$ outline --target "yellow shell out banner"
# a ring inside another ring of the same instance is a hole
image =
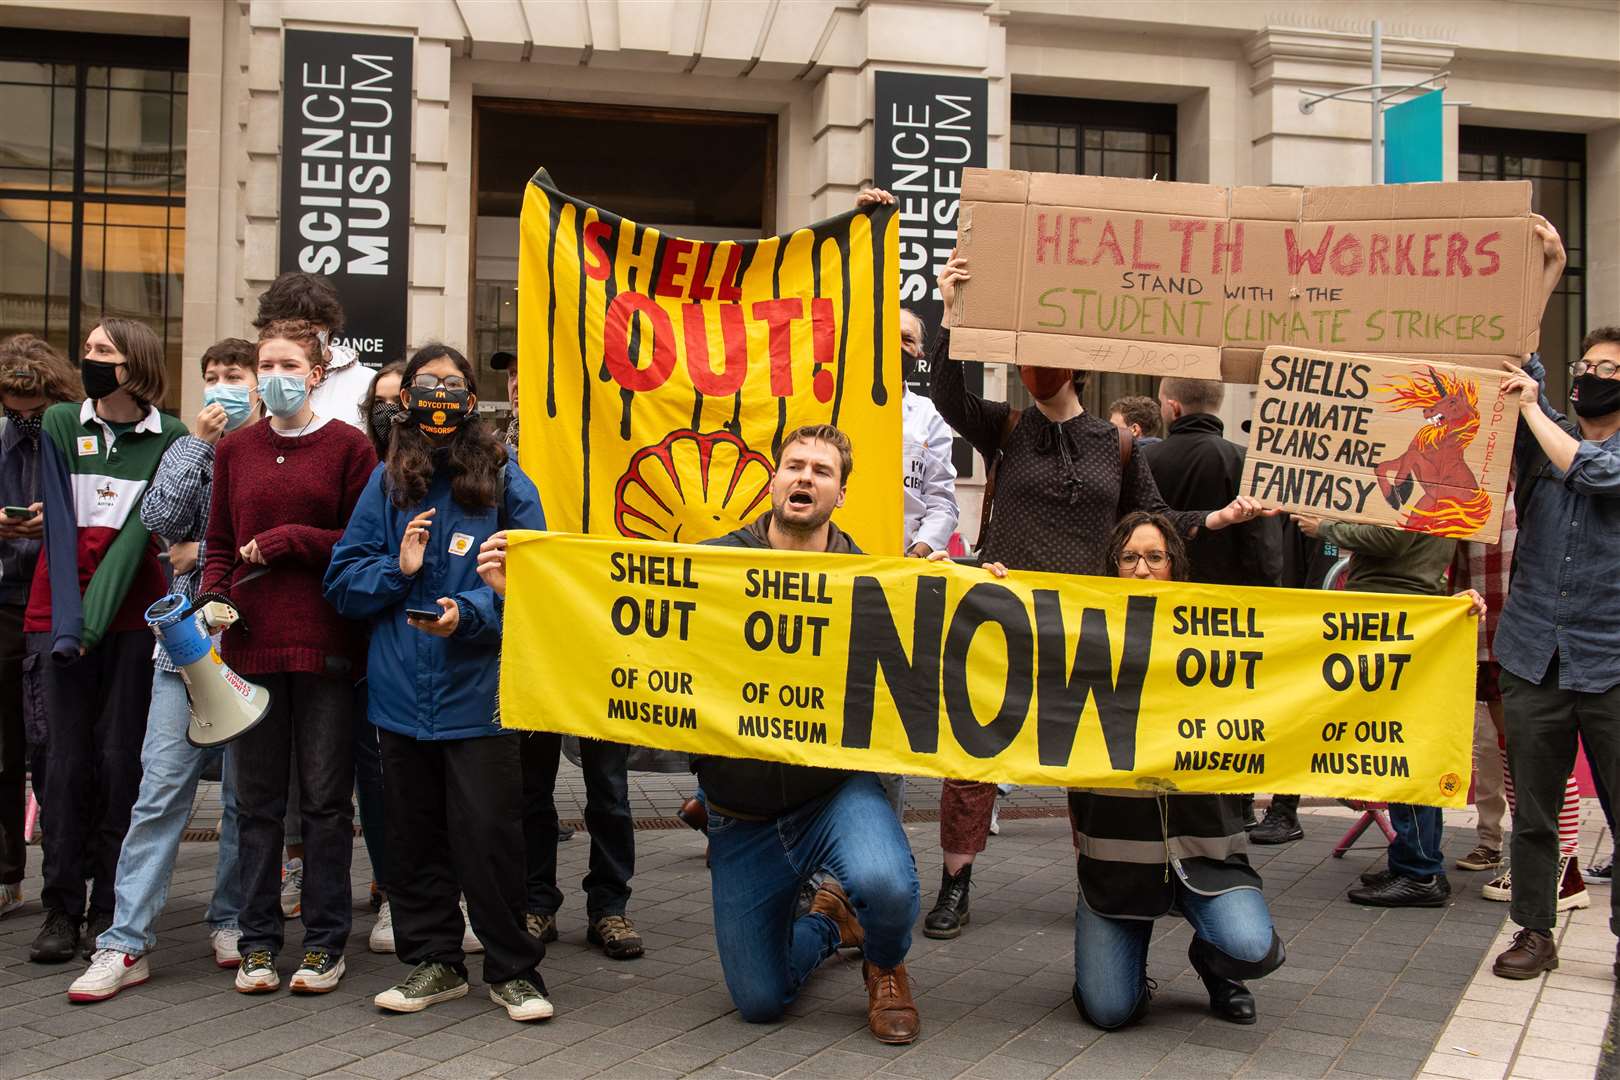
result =
[[[901,435],[897,221],[892,206],[858,210],[784,235],[751,241],[699,242],[664,234],[562,194],[541,169],[526,188],[522,213],[518,302],[522,466],[538,485],[549,525],[560,531],[691,543],[730,531],[769,509],[768,486],[783,435],[803,424],[833,423],[851,438],[855,466],[839,521],[866,551],[898,553],[902,539]]]
[[[501,690],[506,725],[719,756],[1021,784],[1211,792],[1280,792],[1461,807],[1466,804],[1471,764],[1476,623],[1462,598],[1232,587],[1016,572],[999,581],[977,568],[904,559],[654,543],[543,533],[512,534]]]

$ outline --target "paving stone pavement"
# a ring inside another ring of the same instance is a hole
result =
[[[0,1078],[245,1077],[485,1078],[847,1076],[1037,1080],[1047,1077],[1414,1076],[1426,1060],[1502,924],[1506,907],[1479,899],[1478,875],[1454,874],[1458,900],[1446,909],[1389,911],[1358,908],[1342,900],[1343,889],[1381,852],[1369,839],[1342,861],[1328,856],[1348,820],[1341,811],[1306,813],[1304,842],[1253,852],[1289,955],[1282,970],[1254,984],[1261,1022],[1244,1028],[1214,1020],[1185,956],[1189,930],[1179,919],[1161,920],[1148,963],[1159,988],[1146,1023],[1104,1036],[1079,1021],[1071,1003],[1074,885],[1069,828],[1061,817],[1008,819],[975,869],[973,921],[963,937],[947,943],[916,936],[909,962],[923,1021],[922,1037],[910,1047],[881,1046],[867,1034],[858,962],[833,959],[814,976],[784,1022],[760,1025],[742,1023],[729,1004],[714,951],[702,838],[686,830],[640,830],[632,912],[648,943],[643,960],[615,963],[586,948],[579,887],[589,846],[584,835],[562,846],[561,868],[570,893],[562,913],[562,936],[542,966],[558,1015],[536,1026],[511,1023],[483,994],[474,959],[475,994],[413,1016],[383,1015],[369,1000],[406,971],[395,958],[366,952],[365,848],[355,845],[356,923],[342,987],[325,997],[235,994],[228,974],[213,967],[203,917],[212,877],[213,845],[183,844],[149,983],[96,1006],[69,1006],[64,991],[83,965],[39,966],[25,960],[39,922],[37,901],[0,924]],[[937,825],[908,821],[927,906],[939,879]],[[1455,854],[1472,846],[1472,829],[1452,829],[1446,847]],[[291,969],[301,931],[293,920],[281,966]],[[914,789],[911,806],[927,805],[930,788]]]

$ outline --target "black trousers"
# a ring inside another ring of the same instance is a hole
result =
[[[628,748],[622,744],[581,738],[580,747],[586,791],[585,824],[590,840],[589,870],[583,880],[588,918],[593,921],[607,915],[624,915],[631,893],[630,880],[634,873],[635,851],[634,823],[628,800],[627,767]],[[553,733],[533,733],[521,735],[524,804],[523,829],[527,853],[527,905],[533,913],[555,915],[564,898],[557,884],[558,815],[553,794],[561,755],[561,736]]]
[[[1556,926],[1559,864],[1558,821],[1566,781],[1575,763],[1577,734],[1584,745],[1594,774],[1611,793],[1620,789],[1620,686],[1599,694],[1567,691],[1558,687],[1558,661],[1556,657],[1539,685],[1519,678],[1504,670],[1500,676],[1506,732],[1506,750],[1516,796],[1511,845],[1513,884],[1510,914],[1514,922],[1529,929],[1550,930]],[[1610,930],[1620,936],[1620,890],[1612,890]]]
[[[379,728],[388,847],[410,866],[388,883],[398,958],[411,966],[431,961],[446,963],[464,973],[463,924],[457,896],[465,895],[472,929],[485,948],[483,977],[491,985],[523,976],[543,988],[536,968],[544,956],[544,944],[525,930],[522,864],[517,857],[522,850],[522,774],[517,735],[504,734],[453,740],[419,740]]]
[[[232,743],[226,757],[235,787],[239,828],[239,867],[243,904],[239,918],[241,955],[259,947],[278,954],[284,940],[284,925],[280,907],[280,884],[291,758],[295,751],[305,852],[301,918],[305,928],[304,947],[342,955],[351,929],[352,909],[350,874],[353,850],[352,677],[309,673],[246,675],[271,693],[271,712],[255,727]]]
[[[22,627],[24,608],[20,605],[0,605],[0,884],[15,884],[21,882],[26,866],[26,839],[24,832],[26,793],[26,736],[23,715],[23,664],[25,649]]]
[[[48,732],[42,805],[49,808],[43,843],[43,906],[78,919],[86,914],[86,880],[90,881],[89,910],[110,917],[114,911],[117,862],[141,781],[141,755],[151,694],[154,641],[150,631],[109,632],[92,651],[65,664],[48,656],[49,633],[30,635],[45,693]]]

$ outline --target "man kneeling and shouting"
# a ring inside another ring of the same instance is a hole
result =
[[[881,1042],[899,1044],[914,1041],[921,1027],[904,962],[920,903],[919,882],[908,841],[876,774],[706,755],[695,762],[707,803],[713,907],[718,950],[728,990],[742,1018],[751,1022],[770,1022],[782,1016],[817,967],[841,948],[862,948],[871,1032]],[[861,549],[830,518],[843,501],[853,459],[848,437],[831,424],[801,427],[784,437],[770,490],[771,510],[745,527],[705,543],[731,547],[859,554]],[[487,540],[480,551],[478,571],[499,594],[505,594],[505,533]],[[832,876],[818,886],[808,914],[795,918],[795,904],[801,885],[821,870]]]

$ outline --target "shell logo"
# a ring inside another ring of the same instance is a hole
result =
[[[447,421],[447,413],[442,409],[436,409],[432,415],[432,423],[436,426],[444,426]]]
[[[659,443],[639,449],[632,456],[615,489],[615,525],[621,535],[643,539],[692,543],[724,534],[768,504],[773,468],[768,458],[728,431],[700,433],[686,428],[673,432]]]

